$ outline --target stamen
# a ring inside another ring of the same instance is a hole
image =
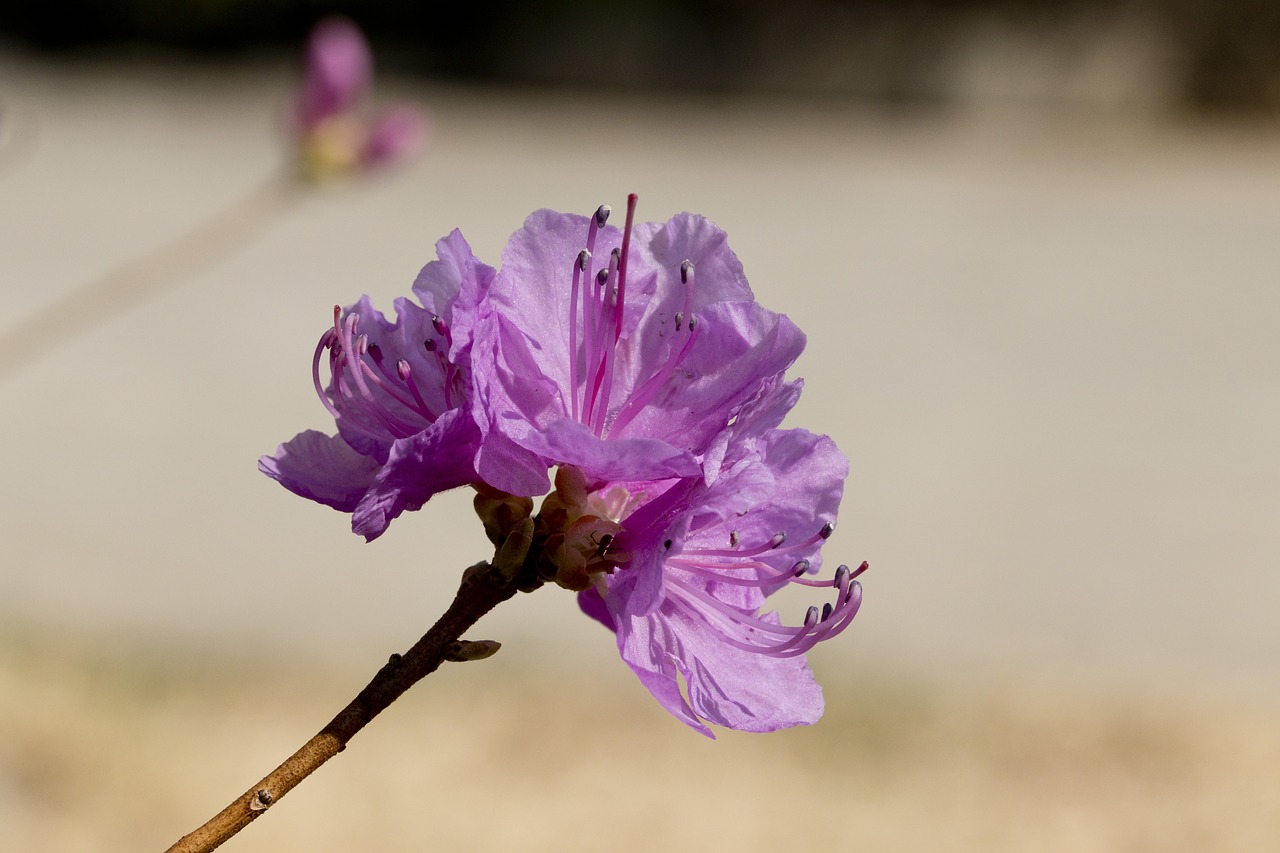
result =
[[[572,275],[569,321],[570,389],[572,415],[574,422],[579,420],[579,402],[577,393],[578,383],[578,327],[576,315],[578,306],[581,277],[592,254],[584,248],[576,258]],[[598,211],[594,221],[600,219],[600,209]]]
[[[691,349],[697,337],[697,318],[691,316],[688,325],[689,333],[682,347],[678,350],[673,346],[666,362],[647,380],[633,391],[619,412],[610,429],[611,434],[617,434],[636,417],[639,413],[659,392],[669,377],[673,375],[677,366],[682,362]]]
[[[402,359],[398,362],[397,369],[401,379],[405,382],[422,414],[433,423],[438,417],[425,401],[418,388],[411,367],[407,361]]]
[[[668,600],[695,618],[699,619],[718,632],[724,641],[746,651],[778,657],[789,657],[802,654],[822,640],[835,633],[836,623],[824,623],[820,618],[816,607],[811,607],[801,628],[774,625],[724,604],[696,589],[681,584],[677,586],[668,585]],[[766,645],[759,643],[761,633],[785,637],[780,643]],[[852,617],[840,619],[839,628],[843,628]]]
[[[354,311],[343,317],[341,306],[335,306],[334,325],[325,331],[317,345],[312,364],[313,384],[323,404],[332,415],[373,438],[381,440],[409,437],[436,421],[438,416],[426,402],[418,386],[414,370],[407,359],[397,359],[393,369],[380,345],[365,333],[358,333],[361,315]],[[437,352],[434,340],[424,341],[426,351],[435,353],[446,382],[458,379],[458,370]],[[327,348],[329,352],[330,385],[327,391],[319,376],[320,356]],[[447,337],[449,327],[437,317],[432,324]],[[445,384],[446,406],[450,407],[449,386]]]
[[[600,435],[597,423],[603,420],[602,410],[607,410],[607,401],[602,390],[606,384],[606,377],[611,377],[612,353],[616,342],[611,340],[611,329],[610,316],[611,296],[617,291],[610,289],[609,282],[617,280],[620,251],[615,249],[611,253],[608,268],[599,272],[596,280],[599,296],[595,308],[592,329],[592,367],[588,378],[590,398],[586,406],[587,411],[585,423]],[[621,312],[615,308],[616,314]]]
[[[571,300],[571,329],[578,326],[572,314],[580,311],[583,342],[583,378],[584,383],[582,403],[580,409],[585,410],[587,405],[585,384],[589,379],[593,362],[592,353],[592,333],[594,313],[594,295],[586,284],[593,279],[591,263],[599,230],[604,227],[611,211],[607,205],[601,205],[589,222],[585,253],[579,253],[579,261],[582,265],[581,283],[582,281],[581,306],[575,300]],[[576,401],[577,389],[576,383],[571,390]],[[571,354],[576,365],[577,353],[575,348]]]

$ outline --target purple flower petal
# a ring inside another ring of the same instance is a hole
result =
[[[531,215],[508,243],[490,293],[492,315],[478,334],[476,349],[486,360],[476,368],[482,430],[505,438],[504,461],[521,469],[558,463],[576,465],[591,478],[613,480],[692,476],[693,462],[707,450],[741,408],[774,387],[805,346],[804,336],[787,318],[755,305],[740,264],[722,231],[701,217],[683,213],[664,224],[647,223],[620,230],[590,218],[543,211]],[[796,396],[781,391],[770,398],[768,421]],[[515,447],[528,453],[518,464]]]
[[[402,512],[417,510],[438,492],[477,481],[476,464],[482,434],[476,423],[470,353],[473,331],[494,271],[476,260],[462,235],[455,231],[437,243],[439,259],[425,266],[414,287],[429,308],[403,298],[396,300],[396,320],[389,320],[365,297],[344,311],[336,309],[334,325],[324,333],[316,349],[313,366],[315,387],[335,419],[341,437],[326,445],[310,437],[289,457],[265,458],[260,468],[295,492],[352,513],[354,531],[372,541]],[[328,383],[321,377],[324,363],[328,363]]]
[[[597,588],[593,587],[578,593],[577,600],[580,608],[584,614],[599,622],[610,631],[616,632],[616,626],[605,602],[602,596]]]
[[[619,620],[618,643],[621,656],[660,703],[678,719],[710,738],[715,735],[702,721],[742,731],[769,732],[793,726],[814,724],[821,716],[824,708],[822,693],[803,657],[774,657],[747,652],[728,645],[706,623],[668,604],[652,616]],[[681,695],[680,681],[687,685],[688,701]],[[777,623],[776,616],[766,620]]]
[[[275,455],[264,455],[259,460],[259,470],[296,494],[345,512],[351,512],[368,489],[379,467],[376,461],[355,451],[340,436],[329,436],[315,430],[307,430],[278,447]]]
[[[687,451],[680,450],[661,440],[648,438],[620,439],[601,441],[584,425],[564,418],[553,422],[540,432],[530,434],[525,443],[526,447],[554,464],[570,464],[600,479],[614,481],[633,481],[698,476],[701,470],[696,458]]]
[[[446,412],[427,429],[393,444],[387,462],[379,470],[368,490],[353,511],[352,530],[370,542],[383,533],[392,520],[404,512],[419,510],[434,494],[477,481],[474,469],[474,449],[479,439],[478,429],[468,413],[455,409]]]

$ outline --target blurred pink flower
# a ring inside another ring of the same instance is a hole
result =
[[[369,117],[363,107],[372,85],[373,63],[371,50],[359,28],[347,18],[330,17],[317,24],[309,37],[303,83],[292,106],[292,121],[298,140],[299,154],[304,172],[310,177],[317,178],[403,161],[422,149],[427,133],[427,121],[421,112],[409,105],[400,105],[380,114]]]

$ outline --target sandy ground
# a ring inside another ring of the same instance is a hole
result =
[[[332,682],[408,645],[446,604],[460,569],[485,555],[465,499],[448,495],[366,547],[334,512],[295,499],[257,474],[253,460],[302,428],[328,428],[308,378],[310,352],[332,306],[368,292],[383,306],[405,291],[436,239],[456,226],[495,264],[505,237],[537,206],[585,211],[637,190],[646,219],[693,209],[725,226],[762,303],[790,314],[811,338],[798,366],[807,394],[788,423],[832,435],[854,462],[833,555],[872,563],[859,622],[813,661],[833,695],[831,719],[813,732],[706,744],[652,711],[623,675],[606,638],[553,591],[521,599],[486,619],[482,633],[508,643],[492,673],[551,672],[503,691],[480,669],[404,709],[333,768],[290,819],[275,813],[252,844],[321,850],[358,848],[370,826],[392,825],[377,850],[459,845],[492,800],[505,816],[475,849],[595,837],[671,814],[669,847],[684,849],[685,821],[735,814],[732,843],[761,850],[795,836],[859,840],[866,849],[1273,849],[1279,835],[1274,796],[1280,587],[1280,344],[1274,330],[1280,311],[1280,128],[1176,123],[1143,116],[972,109],[941,115],[884,115],[820,104],[645,100],[398,86],[385,91],[431,108],[436,130],[428,155],[395,176],[311,193],[231,252],[5,380],[0,408],[0,618],[15,628],[4,679],[2,836],[30,839],[21,849],[121,849],[162,844],[229,798],[321,724],[363,677]],[[274,65],[202,70],[164,63],[54,65],[0,52],[5,147],[0,148],[0,284],[6,329],[81,284],[186,232],[276,173],[282,157],[277,119],[290,76]],[[290,662],[315,675],[295,690],[264,675],[189,673],[192,648],[215,660],[260,655],[273,674]],[[166,676],[140,682],[128,667],[98,667],[83,649],[141,645]],[[451,800],[429,755],[446,748],[463,797]],[[454,738],[444,721],[479,716],[479,739]],[[520,727],[505,712],[526,704],[545,725]],[[568,762],[549,788],[538,784],[550,755]],[[739,800],[744,773],[760,773],[747,803]],[[14,650],[61,664],[14,665]]]
[[[780,849],[1087,852],[1096,851],[1271,851],[1280,837],[1280,722],[1271,708],[1218,701],[1185,702],[1173,695],[1078,691],[1025,682],[946,690],[865,673],[857,689],[829,690],[830,711],[820,726],[763,736],[729,734],[714,743],[685,731],[644,699],[638,685],[616,672],[588,680],[565,671],[536,677],[501,655],[490,662],[448,668],[417,687],[328,764],[223,848],[238,851],[411,851],[776,850]],[[325,674],[196,660],[178,669],[72,649],[24,651],[9,642],[0,651],[0,819],[7,850],[58,853],[160,850],[212,814],[318,729],[355,689]]]

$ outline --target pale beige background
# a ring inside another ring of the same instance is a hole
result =
[[[459,569],[485,555],[464,495],[444,495],[370,546],[350,534],[341,515],[293,497],[257,473],[254,459],[303,428],[330,428],[310,388],[309,355],[333,305],[369,292],[381,306],[406,290],[438,237],[459,226],[480,256],[496,264],[504,240],[536,206],[584,212],[636,190],[644,219],[701,211],[727,230],[761,302],[789,314],[811,337],[796,370],[807,390],[788,424],[831,434],[854,462],[839,529],[827,549],[845,562],[871,560],[864,608],[853,628],[813,657],[820,679],[842,690],[875,673],[925,684],[982,681],[1172,691],[1175,706],[1214,697],[1273,702],[1280,659],[1280,377],[1280,127],[1188,122],[1095,110],[1051,111],[988,104],[937,114],[885,114],[834,105],[687,99],[645,100],[417,87],[402,83],[382,90],[431,109],[436,129],[427,155],[393,176],[319,191],[239,250],[4,382],[0,399],[0,621],[35,649],[62,633],[103,648],[140,643],[178,663],[190,652],[300,662],[311,672],[361,673],[414,639],[450,598]],[[210,71],[169,63],[55,65],[0,52],[0,103],[23,137],[0,161],[0,284],[6,329],[48,301],[195,225],[271,174],[282,160],[278,116],[291,81],[287,69],[267,65]],[[577,614],[570,596],[549,590],[514,602],[488,618],[478,633],[503,640],[508,674],[554,662],[548,682],[578,696],[597,678],[626,691],[609,639]],[[282,736],[289,749],[340,705],[337,688]],[[224,787],[158,834],[164,840],[237,792]],[[273,743],[272,758],[229,763],[246,785],[288,749]],[[1010,849],[1032,849],[1038,824],[1032,818]],[[644,718],[674,738],[686,735],[657,714]],[[965,850],[999,847],[980,832]],[[181,708],[159,718],[182,726]]]

